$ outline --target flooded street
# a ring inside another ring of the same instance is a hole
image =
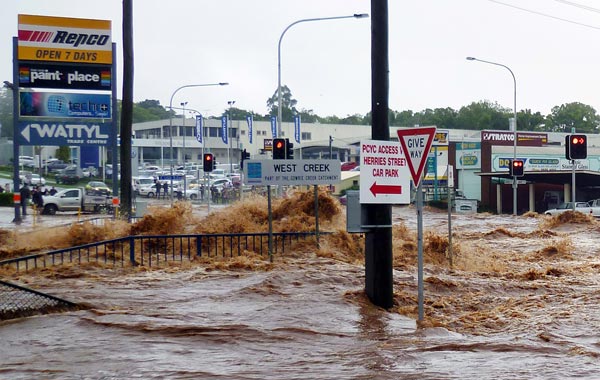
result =
[[[305,243],[271,264],[255,266],[174,265],[162,269],[73,267],[42,274],[32,272],[3,278],[89,306],[86,310],[18,319],[0,323],[0,379],[489,379],[563,379],[600,377],[600,254],[597,239],[600,223],[590,220],[560,222],[543,216],[452,215],[454,263],[450,267],[444,254],[437,254],[436,247],[447,241],[447,213],[427,208],[424,213],[425,239],[425,321],[417,326],[416,211],[411,207],[393,207],[395,306],[388,311],[372,306],[364,296],[364,264],[353,259],[343,259],[344,247],[326,239],[319,251]]]

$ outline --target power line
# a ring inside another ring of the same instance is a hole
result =
[[[509,7],[530,13],[557,20],[585,27],[597,30],[600,30],[600,27],[595,26],[574,21],[554,16],[540,12],[520,7],[510,4],[505,3],[497,0],[488,0],[488,1]],[[554,1],[560,1],[556,0]]]
[[[580,4],[565,0],[554,0],[554,1],[568,5],[575,7],[593,12],[600,13],[600,9],[596,8],[595,8],[581,4]]]

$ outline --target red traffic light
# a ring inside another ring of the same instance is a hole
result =
[[[585,144],[585,137],[581,136],[573,135],[571,141],[573,145],[576,145]]]
[[[522,167],[523,165],[523,161],[515,160],[517,161],[513,161],[513,167]]]
[[[275,145],[275,148],[278,149],[282,149],[284,145],[285,144],[281,141],[277,141]]]

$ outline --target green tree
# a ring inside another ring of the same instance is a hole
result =
[[[534,113],[529,109],[518,111],[517,116],[518,122],[517,129],[527,131],[544,131],[546,127],[546,118],[539,112]]]
[[[296,108],[297,102],[292,96],[290,89],[285,85],[281,86],[282,102],[282,121],[291,122],[293,121],[293,116],[299,113]],[[267,101],[267,106],[269,110],[269,116],[277,116],[279,104],[278,103],[278,92],[276,89],[274,93]]]
[[[575,128],[577,132],[584,133],[596,133],[598,126],[600,123],[600,118],[593,107],[577,102],[573,102],[553,107],[550,115],[547,116],[547,130],[559,132],[571,132],[571,128]]]
[[[57,158],[63,161],[64,162],[69,162],[70,158],[70,148],[67,146],[62,146],[57,149],[55,154]]]
[[[479,102],[474,102],[467,106],[463,106],[458,112],[456,123],[456,128],[464,129],[477,130],[491,129],[504,130],[508,129],[508,118],[512,116],[511,110],[503,107],[496,103],[492,103],[488,101],[481,101]]]
[[[0,89],[0,126],[1,124],[0,133],[0,137],[4,137],[13,138],[13,93],[11,89],[5,87]]]

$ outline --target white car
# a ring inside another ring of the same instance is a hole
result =
[[[45,186],[46,182],[45,178],[40,176],[41,175],[33,173],[28,175],[25,178],[25,182],[30,185],[36,185]]]
[[[31,167],[35,167],[35,161],[33,157],[29,156],[19,156],[19,164],[20,166]]]
[[[561,214],[567,211],[573,211],[573,202],[565,202],[561,204],[556,208],[547,210],[543,213],[546,215],[551,215],[553,216]],[[575,210],[584,213],[591,213],[591,208],[587,202],[575,202]]]

